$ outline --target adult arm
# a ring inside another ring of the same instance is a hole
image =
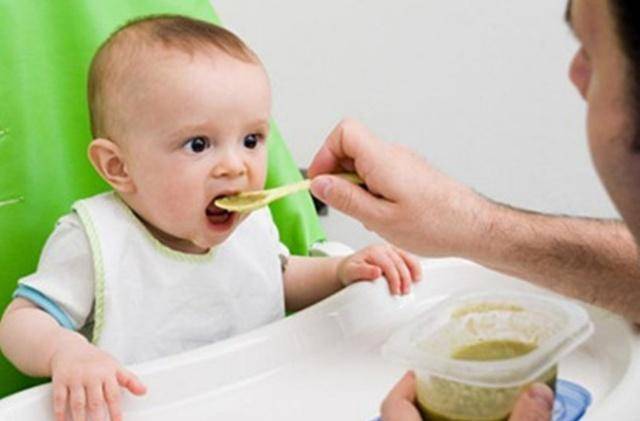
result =
[[[624,223],[620,221],[545,215],[513,208],[490,201],[432,167],[421,157],[404,147],[381,141],[359,123],[346,119],[334,129],[316,155],[309,169],[309,175],[314,178],[311,189],[314,194],[331,206],[360,220],[367,228],[376,232],[395,245],[424,256],[456,256],[473,260],[488,267],[529,280],[537,284],[616,312],[640,324],[640,266],[636,244]],[[328,173],[355,171],[364,181],[368,189],[355,186]]]

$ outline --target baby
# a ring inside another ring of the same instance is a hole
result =
[[[88,92],[93,136],[87,153],[96,170],[114,190],[76,202],[71,213],[61,218],[43,250],[37,272],[20,280],[17,290],[0,323],[0,349],[21,371],[34,376],[52,376],[54,412],[57,420],[63,420],[68,405],[74,420],[101,419],[106,408],[112,420],[121,419],[120,387],[141,395],[146,387],[122,365],[150,360],[218,341],[282,318],[286,310],[301,310],[357,280],[373,280],[384,274],[393,294],[405,293],[420,276],[420,265],[404,251],[386,245],[369,247],[344,258],[311,258],[287,256],[267,208],[248,214],[229,213],[215,206],[216,198],[265,187],[271,94],[266,72],[256,55],[231,32],[208,23],[178,16],[156,16],[136,20],[117,30],[99,49],[91,65]]]

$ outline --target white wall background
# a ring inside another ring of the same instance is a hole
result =
[[[584,105],[566,78],[568,65],[577,45],[563,21],[565,0],[454,0],[334,0],[312,1],[290,0],[212,0],[225,25],[237,33],[260,55],[271,77],[274,93],[274,115],[299,165],[306,166],[328,132],[344,116],[357,117],[383,138],[406,144],[427,157],[434,165],[492,198],[517,206],[548,212],[600,216],[616,215],[590,163],[584,127]],[[357,222],[333,211],[323,221],[330,238],[358,247],[376,239]]]

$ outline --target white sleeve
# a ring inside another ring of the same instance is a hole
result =
[[[78,330],[85,324],[93,306],[94,296],[94,275],[93,260],[89,242],[78,216],[73,212],[61,218],[57,223],[54,231],[48,239],[42,252],[36,272],[19,280],[18,289],[14,295],[30,300],[57,319],[63,326]]]
[[[271,214],[270,207],[265,207],[266,211],[268,222],[267,221],[270,237],[274,244],[277,244],[277,251],[279,255],[290,256],[290,251],[286,245],[280,241],[279,232]]]

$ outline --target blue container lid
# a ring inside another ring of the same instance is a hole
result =
[[[576,421],[582,418],[588,407],[592,402],[591,394],[583,387],[574,383],[564,380],[559,379],[556,383],[556,396],[553,413],[553,421]]]

